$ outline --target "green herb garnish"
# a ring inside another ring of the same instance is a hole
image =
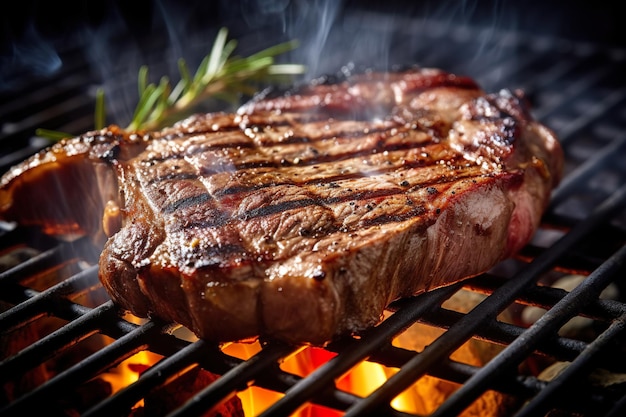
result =
[[[148,82],[148,66],[142,66],[138,73],[138,103],[131,121],[126,130],[130,131],[158,129],[167,126],[192,112],[197,105],[210,98],[216,98],[235,103],[241,94],[251,95],[259,88],[254,84],[263,81],[267,82],[287,76],[292,76],[304,73],[304,66],[296,64],[275,64],[275,57],[297,47],[297,42],[293,41],[279,44],[268,48],[247,57],[232,56],[237,44],[236,40],[227,39],[228,30],[222,27],[217,35],[210,52],[201,62],[192,76],[183,58],[178,61],[180,79],[173,87],[168,77],[162,77],[158,84]],[[94,125],[95,129],[102,129],[105,125],[105,102],[103,90],[99,89],[96,95],[96,105]],[[56,141],[74,135],[43,129],[37,129],[36,134]]]
[[[105,115],[106,113],[105,108],[104,91],[102,88],[98,88],[96,92],[96,98],[94,120],[94,127],[97,131],[105,127]]]

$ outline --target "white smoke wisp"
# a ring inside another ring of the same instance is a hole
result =
[[[300,59],[304,65],[306,65],[310,74],[316,74],[321,70],[320,66],[324,60],[324,56],[331,47],[328,43],[331,32],[336,23],[341,1],[316,0],[308,3],[299,11],[299,15],[295,16],[288,24],[287,31],[287,36],[297,39],[301,42],[301,47],[295,54],[296,59]]]
[[[13,39],[6,49],[0,50],[0,90],[12,87],[10,77],[10,72],[20,73],[23,71],[41,76],[46,76],[52,74],[62,66],[62,61],[55,48],[51,42],[42,37],[36,27],[31,23],[26,28],[24,32],[19,38]]]

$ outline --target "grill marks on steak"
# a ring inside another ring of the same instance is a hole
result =
[[[96,178],[117,179],[117,186],[103,185],[104,230],[109,236],[100,260],[101,280],[113,299],[139,316],[152,314],[184,324],[201,337],[217,341],[242,340],[260,335],[321,345],[336,335],[359,330],[376,323],[388,302],[481,273],[525,244],[534,232],[553,186],[558,182],[562,161],[561,149],[550,131],[532,120],[519,96],[506,92],[486,96],[473,81],[437,70],[415,69],[394,74],[368,73],[334,84],[314,84],[280,97],[262,97],[242,107],[237,114],[196,115],[162,131],[134,137],[114,128],[81,136],[55,147],[55,160],[63,163],[52,166],[48,151],[4,177],[0,197],[4,217],[25,220],[11,207],[24,201],[36,186],[70,166],[109,168]],[[80,224],[85,232],[93,233],[93,226],[67,213],[63,217]],[[97,185],[93,178],[80,186],[84,192]],[[79,150],[70,158],[68,149]]]
[[[375,133],[369,133],[372,123],[351,121],[353,131],[347,136],[327,135],[282,147],[279,141],[270,143],[266,136],[285,137],[291,126],[281,122],[281,132],[272,123],[266,126],[258,142],[256,136],[249,139],[255,145],[221,148],[206,146],[202,152],[196,150],[195,141],[207,142],[207,134],[185,136],[166,142],[167,147],[188,150],[181,154],[170,154],[169,150],[149,148],[147,154],[170,155],[166,158],[139,158],[134,165],[149,166],[146,171],[134,173],[143,187],[156,188],[168,202],[156,203],[161,214],[183,219],[175,222],[170,230],[174,232],[184,229],[218,228],[239,222],[262,223],[264,218],[297,211],[308,212],[316,221],[310,226],[295,227],[289,232],[303,238],[314,239],[334,233],[349,233],[361,228],[406,220],[428,212],[423,203],[434,204],[451,182],[482,175],[481,169],[473,164],[463,167],[454,165],[458,155],[450,153],[448,148],[437,143],[432,136],[397,123],[386,123],[385,127],[375,126]],[[244,248],[226,251],[232,256],[258,259],[255,241],[252,248]],[[277,258],[272,254],[265,253],[264,258]],[[319,143],[333,141],[334,147]],[[299,161],[285,164],[286,158]],[[238,234],[250,233],[249,227]],[[312,154],[310,158],[296,156]],[[294,255],[284,250],[286,256]],[[282,235],[281,240],[290,238]]]

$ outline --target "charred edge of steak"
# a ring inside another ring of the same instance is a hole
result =
[[[395,73],[390,72],[386,73],[368,72],[349,77],[346,81],[336,84],[330,84],[320,83],[301,87],[296,90],[272,98],[261,96],[251,101],[239,109],[238,113],[245,114],[261,111],[283,110],[296,111],[301,110],[318,111],[324,108],[332,113],[332,117],[339,118],[349,118],[359,120],[368,120],[387,115],[393,107],[400,104],[399,95],[414,95],[427,90],[440,87],[453,87],[463,89],[479,89],[474,80],[430,68],[419,71],[410,71]]]
[[[0,185],[0,217],[7,221],[16,221],[23,225],[40,226],[47,234],[68,236],[89,235],[99,244],[103,244],[101,217],[93,214],[104,212],[107,201],[117,201],[117,178],[110,166],[121,160],[133,158],[143,150],[151,139],[150,135],[129,134],[114,126],[99,131],[89,132],[78,137],[65,139],[34,155],[5,174]]]

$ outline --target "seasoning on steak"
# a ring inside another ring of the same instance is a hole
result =
[[[261,335],[299,343],[323,344],[337,335],[358,331],[376,324],[389,302],[480,274],[525,245],[536,230],[552,189],[560,179],[563,153],[552,131],[532,119],[521,95],[507,91],[487,95],[470,79],[434,69],[415,69],[391,73],[366,72],[335,83],[315,83],[279,97],[261,97],[243,106],[236,114],[217,113],[193,116],[159,132],[127,133],[112,127],[58,143],[8,172],[1,183],[0,208],[3,219],[40,225],[50,233],[107,233],[100,261],[100,279],[114,300],[138,316],[154,315],[186,325],[201,338],[216,341],[245,340]]]

